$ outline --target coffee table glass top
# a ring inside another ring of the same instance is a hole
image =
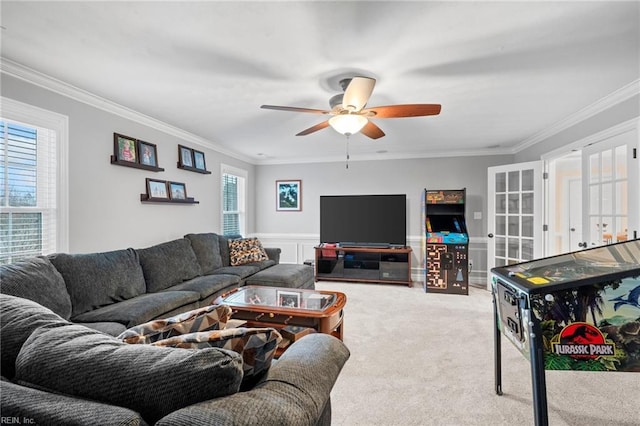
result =
[[[220,303],[235,306],[257,306],[271,307],[283,309],[297,309],[322,312],[336,302],[336,294],[329,293],[312,290],[306,290],[272,287],[250,286],[240,288],[236,291],[225,296]]]

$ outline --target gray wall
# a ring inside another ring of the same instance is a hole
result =
[[[256,216],[256,233],[270,233],[319,234],[319,195],[388,194],[408,194],[408,236],[418,238],[421,234],[421,194],[424,189],[467,189],[467,224],[471,238],[487,236],[485,219],[487,183],[487,167],[513,162],[513,155],[492,156],[374,161],[351,161],[347,170],[344,163],[317,163],[293,165],[264,165],[256,167],[256,205],[261,207],[260,214]],[[302,212],[276,212],[275,180],[302,179]],[[473,220],[473,212],[482,212],[482,219]]]
[[[69,116],[69,251],[74,253],[112,250],[128,247],[140,248],[183,236],[190,232],[216,232],[220,230],[220,164],[225,163],[248,171],[248,231],[253,232],[254,217],[254,166],[139,123],[88,105],[42,88],[2,74],[1,80],[2,96],[58,113]],[[157,144],[159,166],[166,170],[157,173],[109,164],[113,151],[113,136],[115,132]],[[187,194],[201,203],[194,205],[164,204],[142,204],[139,195],[145,192],[146,177],[186,183]],[[205,152],[207,167],[213,174],[205,175],[177,169],[179,143]]]

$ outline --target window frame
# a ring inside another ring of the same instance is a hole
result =
[[[220,224],[221,234],[224,234],[224,222],[225,214],[229,214],[224,209],[225,204],[224,196],[225,198],[224,187],[224,175],[232,175],[242,179],[242,185],[238,188],[238,192],[237,196],[238,200],[238,208],[237,212],[238,216],[239,234],[242,235],[246,235],[247,223],[246,207],[247,203],[247,189],[248,173],[246,170],[224,164],[221,164],[221,170],[220,177],[221,181],[220,190],[221,209]]]
[[[55,160],[56,174],[56,202],[55,235],[53,245],[44,248],[41,254],[46,255],[55,252],[68,252],[69,248],[69,181],[68,177],[69,173],[68,161],[69,131],[68,133],[69,121],[68,116],[57,113],[5,97],[0,97],[1,107],[0,116],[4,121],[15,122],[28,127],[43,128],[56,132],[56,156]],[[15,211],[19,208],[7,206],[1,209]],[[32,207],[28,207],[29,211],[37,211]],[[37,191],[41,191],[42,187],[37,187]]]

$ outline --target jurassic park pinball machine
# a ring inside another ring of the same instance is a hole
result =
[[[548,425],[545,370],[565,370],[640,373],[640,240],[628,241],[492,269],[492,285],[495,325],[495,377],[496,393],[502,395],[501,362],[501,335],[505,336],[530,361],[535,425]]]

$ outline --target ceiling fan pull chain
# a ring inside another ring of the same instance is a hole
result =
[[[346,135],[347,140],[346,145],[346,169],[350,168],[349,167],[349,134]]]

